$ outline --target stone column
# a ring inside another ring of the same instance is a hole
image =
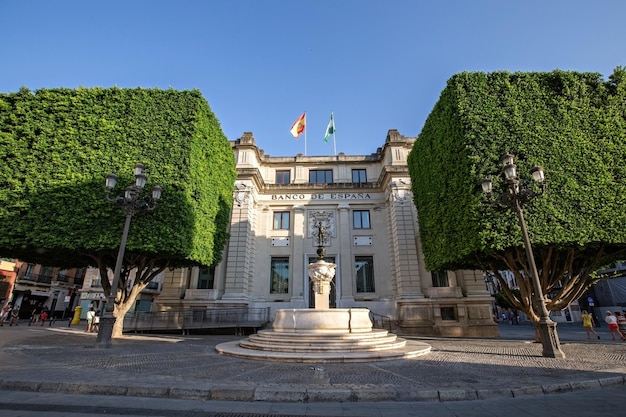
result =
[[[391,183],[391,190],[389,197],[388,209],[390,225],[390,231],[393,253],[393,258],[391,262],[394,268],[397,294],[399,299],[420,299],[424,297],[421,287],[420,261],[417,243],[418,237],[416,213],[410,197],[411,194],[408,183],[399,181]]]
[[[340,298],[338,301],[338,307],[342,307],[346,305],[351,305],[354,301],[354,282],[353,277],[354,261],[352,256],[351,235],[350,207],[349,204],[338,204],[339,215],[338,228],[337,234],[339,242],[339,251],[338,256],[340,268]]]
[[[228,244],[228,248],[224,294],[222,300],[247,303],[250,298],[249,289],[251,280],[252,266],[255,254],[255,244],[253,231],[256,221],[256,213],[252,193],[252,186],[240,183],[235,194],[235,203],[233,207],[230,226],[230,238]]]
[[[304,215],[305,211],[303,206],[297,205],[293,207],[293,236],[291,240],[292,248],[292,273],[290,287],[292,288],[291,301],[298,303],[304,303],[305,286],[308,286],[308,280],[304,263],[304,245],[306,234],[306,223]]]

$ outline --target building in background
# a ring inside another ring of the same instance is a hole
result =
[[[12,291],[11,300],[15,306],[20,306],[20,318],[29,318],[33,309],[38,305],[47,307],[51,313],[51,317],[60,318],[69,317],[78,299],[78,292],[84,283],[85,268],[65,270],[28,263],[21,263],[17,269],[15,284]]]
[[[5,301],[10,301],[15,305],[20,307],[20,318],[29,318],[33,309],[38,305],[47,307],[53,318],[71,318],[76,307],[81,306],[82,310],[80,318],[84,319],[91,305],[97,310],[102,309],[106,298],[102,288],[100,274],[98,268],[78,268],[66,270],[52,267],[45,267],[41,265],[25,263],[17,263],[15,275],[15,282]],[[163,274],[159,274],[144,290],[137,299],[134,307],[128,312],[143,311],[151,311],[153,300],[159,295],[162,283]],[[112,282],[112,271],[108,279]]]
[[[350,156],[340,153],[334,156],[316,156],[270,157],[257,147],[253,135],[247,131],[240,139],[231,142],[236,159],[238,176],[234,188],[234,201],[227,244],[222,262],[214,268],[189,268],[165,272],[162,293],[155,301],[154,310],[194,309],[200,312],[207,309],[241,307],[278,309],[315,307],[306,265],[317,260],[318,224],[325,228],[326,261],[338,264],[329,301],[332,307],[342,308],[361,307],[391,319],[396,331],[403,334],[487,337],[497,336],[497,327],[492,319],[491,298],[481,271],[427,271],[420,248],[416,208],[413,204],[407,157],[416,138],[403,137],[397,130],[390,130],[383,146],[372,155]]]
[[[19,262],[13,259],[0,259],[0,306],[4,306],[10,300],[13,289],[15,283],[16,275],[16,267],[19,266]]]

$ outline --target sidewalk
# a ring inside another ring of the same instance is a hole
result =
[[[389,402],[464,401],[521,397],[623,386],[626,373],[626,343],[610,340],[606,328],[599,328],[602,340],[587,340],[580,323],[559,325],[558,330],[566,359],[542,358],[540,344],[532,343],[534,328],[528,324],[514,325],[502,324],[501,339],[416,338],[433,346],[432,353],[414,359],[371,363],[322,364],[317,365],[256,361],[223,356],[216,353],[213,347],[225,341],[242,339],[242,336],[152,336],[130,335],[115,341],[111,349],[96,349],[95,334],[84,332],[84,326],[67,327],[67,322],[57,322],[52,327],[26,326],[0,328],[0,389],[46,393],[115,395],[193,400],[287,402]]]

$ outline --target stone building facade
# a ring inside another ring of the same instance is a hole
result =
[[[497,336],[498,332],[492,317],[491,299],[480,271],[427,271],[425,267],[420,247],[416,209],[413,202],[406,158],[416,138],[403,137],[397,130],[390,130],[383,146],[372,155],[350,156],[340,153],[334,156],[317,156],[271,157],[257,147],[251,132],[230,143],[235,154],[238,177],[234,185],[234,202],[227,245],[221,263],[215,268],[194,268],[169,271],[164,274],[162,292],[156,300],[153,310],[230,308],[235,307],[259,308],[270,307],[272,313],[280,308],[312,308],[314,301],[306,265],[317,260],[319,224],[323,226],[327,261],[337,264],[330,301],[331,308],[365,307],[377,314],[391,318],[395,332],[403,334],[484,337]]]

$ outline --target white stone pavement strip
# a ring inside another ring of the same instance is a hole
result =
[[[445,339],[425,339],[433,348],[432,353],[412,359],[370,363],[342,363],[324,364],[263,362],[223,356],[214,352],[217,344],[242,338],[234,336],[134,336],[116,340],[112,349],[96,349],[95,335],[84,333],[81,329],[53,328],[30,328],[1,332],[0,353],[0,390],[116,395],[147,397],[237,401],[286,402],[446,401],[481,400],[491,398],[506,398],[594,389],[623,384],[626,373],[626,345],[609,341],[602,342],[569,341],[562,344],[566,359],[541,358],[541,345],[523,340]]]

